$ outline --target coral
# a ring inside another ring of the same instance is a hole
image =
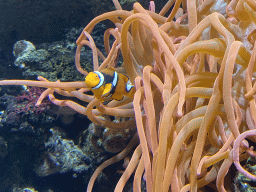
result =
[[[234,184],[235,192],[244,191],[255,191],[256,189],[255,184],[256,182],[250,179],[241,173],[239,172],[238,171],[234,179]],[[251,157],[246,161],[246,162],[245,166],[246,170],[251,172],[254,175],[256,175],[256,163],[255,158]]]
[[[24,112],[26,113],[30,111],[31,112],[36,114],[36,115],[42,112],[48,107],[49,107],[50,103],[48,100],[44,100],[42,101],[40,106],[36,106],[36,102],[37,102],[44,89],[37,87],[30,87],[26,89],[28,90],[23,91],[20,95],[16,97],[17,105],[19,105],[21,102],[23,106],[16,106],[16,112],[19,113]]]
[[[30,134],[35,135],[41,135],[44,131],[48,129],[49,126],[53,126],[56,119],[56,115],[49,109],[52,104],[48,101],[43,101],[42,107],[36,107],[34,102],[38,99],[38,95],[43,89],[36,89],[32,88],[30,91],[26,90],[20,90],[15,87],[12,88],[16,91],[9,91],[10,94],[14,93],[18,96],[11,96],[6,94],[0,97],[0,105],[2,108],[2,112],[0,115],[1,119],[0,120],[0,131],[3,131],[4,133],[15,132],[21,132]]]
[[[82,80],[83,76],[77,72],[75,72],[75,66],[73,65],[76,46],[75,41],[82,29],[82,28],[78,29],[72,28],[65,34],[65,38],[61,41],[50,43],[45,43],[37,45],[37,50],[29,51],[24,54],[18,56],[15,61],[13,65],[22,67],[22,76],[29,78],[33,78],[37,76],[42,76],[46,78],[51,81],[61,80],[62,81],[67,81]],[[103,38],[105,27],[104,23],[96,26],[94,32],[92,34],[99,49],[102,50],[104,49],[101,39]],[[91,70],[92,66],[91,51],[88,49],[83,49],[83,52],[81,56],[82,65],[86,70]],[[18,45],[21,44],[17,42]]]
[[[39,50],[31,51],[27,52],[24,54],[16,58],[15,62],[14,63],[15,66],[19,66],[20,68],[24,68],[26,69],[29,65],[31,68],[35,68],[36,67],[32,65],[36,65],[36,63],[37,63],[41,64],[45,62],[49,59],[49,55],[48,51],[40,49]],[[48,71],[52,70],[52,66],[50,65],[46,68],[41,67],[42,71],[44,69],[50,70]]]
[[[73,122],[74,118],[74,116],[77,112],[74,110],[68,107],[64,106],[54,106],[51,108],[51,112],[52,111],[58,116],[55,118],[59,118],[61,120],[62,124],[67,125],[71,124]]]
[[[35,167],[35,171],[37,175],[43,177],[56,173],[65,173],[71,171],[74,173],[74,177],[76,177],[76,174],[80,174],[84,172],[88,171],[89,165],[86,164],[87,158],[86,156],[78,146],[74,144],[73,140],[63,139],[63,135],[58,129],[54,128],[49,129],[51,130],[52,135],[45,144],[45,147],[47,151],[40,157],[39,157],[37,165]]]
[[[102,145],[106,151],[113,153],[116,153],[122,151],[131,139],[135,133],[136,130],[134,129],[128,129],[115,130],[107,128],[105,128],[103,132]]]
[[[33,188],[29,187],[24,187],[26,188],[14,188],[12,192],[39,192]]]
[[[88,134],[79,139],[81,140],[85,140],[86,144],[90,143],[91,144],[85,146],[90,146],[92,147],[92,151],[105,152],[116,153],[122,151],[131,139],[135,133],[135,129],[123,129],[115,130],[103,127],[93,123],[89,125],[88,130],[89,134]],[[82,142],[80,145],[84,145]]]
[[[21,41],[17,41],[14,45],[13,49],[13,53],[16,58],[21,57],[25,54],[30,53],[28,52],[34,51],[36,50],[35,46],[30,42],[25,40],[19,40]]]

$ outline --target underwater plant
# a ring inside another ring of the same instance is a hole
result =
[[[150,2],[149,10],[145,10],[139,3],[134,3],[133,11],[124,11],[117,0],[112,0],[117,10],[105,13],[94,18],[84,29],[77,41],[77,48],[75,62],[77,70],[86,77],[89,73],[82,69],[80,63],[80,54],[83,46],[88,46],[92,49],[94,75],[83,82],[50,82],[42,77],[38,77],[39,81],[19,80],[8,80],[0,81],[0,85],[23,85],[47,88],[36,102],[38,106],[46,96],[56,105],[67,106],[82,114],[86,114],[93,123],[115,130],[137,128],[137,133],[124,150],[98,167],[94,173],[88,185],[87,192],[92,191],[93,184],[99,173],[106,167],[124,158],[133,150],[133,155],[127,167],[116,186],[115,191],[122,191],[127,181],[135,171],[133,185],[133,191],[141,191],[141,179],[145,179],[147,192],[187,191],[196,192],[208,187],[218,191],[224,191],[231,190],[231,186],[223,182],[233,162],[239,171],[249,178],[255,180],[255,176],[243,168],[239,163],[256,154],[248,141],[256,142],[256,109],[255,94],[256,90],[255,73],[256,48],[255,43],[256,4],[254,0],[206,0],[168,1],[159,13],[155,13],[155,2]],[[90,34],[97,23],[109,19],[116,27],[106,29],[104,36],[104,44],[107,55],[106,59],[97,48]],[[74,97],[89,103],[84,107],[68,97]],[[120,74],[125,74],[128,78],[121,83],[118,82]],[[54,92],[67,97],[62,100],[55,98]],[[117,61],[122,55],[123,63],[121,67],[117,67]],[[131,88],[135,90],[132,96],[127,94]],[[121,117],[114,121],[107,116]],[[114,42],[110,44],[110,36],[114,37]],[[104,62],[99,66],[98,57]],[[105,71],[114,68],[115,73]],[[96,97],[86,93],[93,91]],[[117,92],[118,97],[113,96]]]

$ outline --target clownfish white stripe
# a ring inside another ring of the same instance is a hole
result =
[[[103,85],[104,81],[104,77],[102,73],[98,71],[94,71],[94,73],[96,73],[98,75],[100,82],[98,83],[99,84],[92,88],[93,89],[98,89]]]
[[[113,87],[116,87],[118,78],[118,76],[117,72],[114,72],[114,78],[112,83]]]

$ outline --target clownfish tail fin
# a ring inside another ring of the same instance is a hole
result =
[[[134,84],[133,86],[129,80],[126,84],[126,92],[127,90],[126,96],[127,96],[133,99],[134,98],[135,90]]]

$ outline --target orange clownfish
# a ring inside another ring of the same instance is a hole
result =
[[[120,73],[117,73],[113,67],[109,67],[104,69],[100,71],[95,71],[91,72],[86,76],[85,81],[86,84],[94,94],[96,98],[103,102],[104,101],[113,99],[116,100],[122,100],[123,96],[127,96],[133,99],[134,94],[135,92],[135,88],[131,83],[128,77],[127,76]]]

